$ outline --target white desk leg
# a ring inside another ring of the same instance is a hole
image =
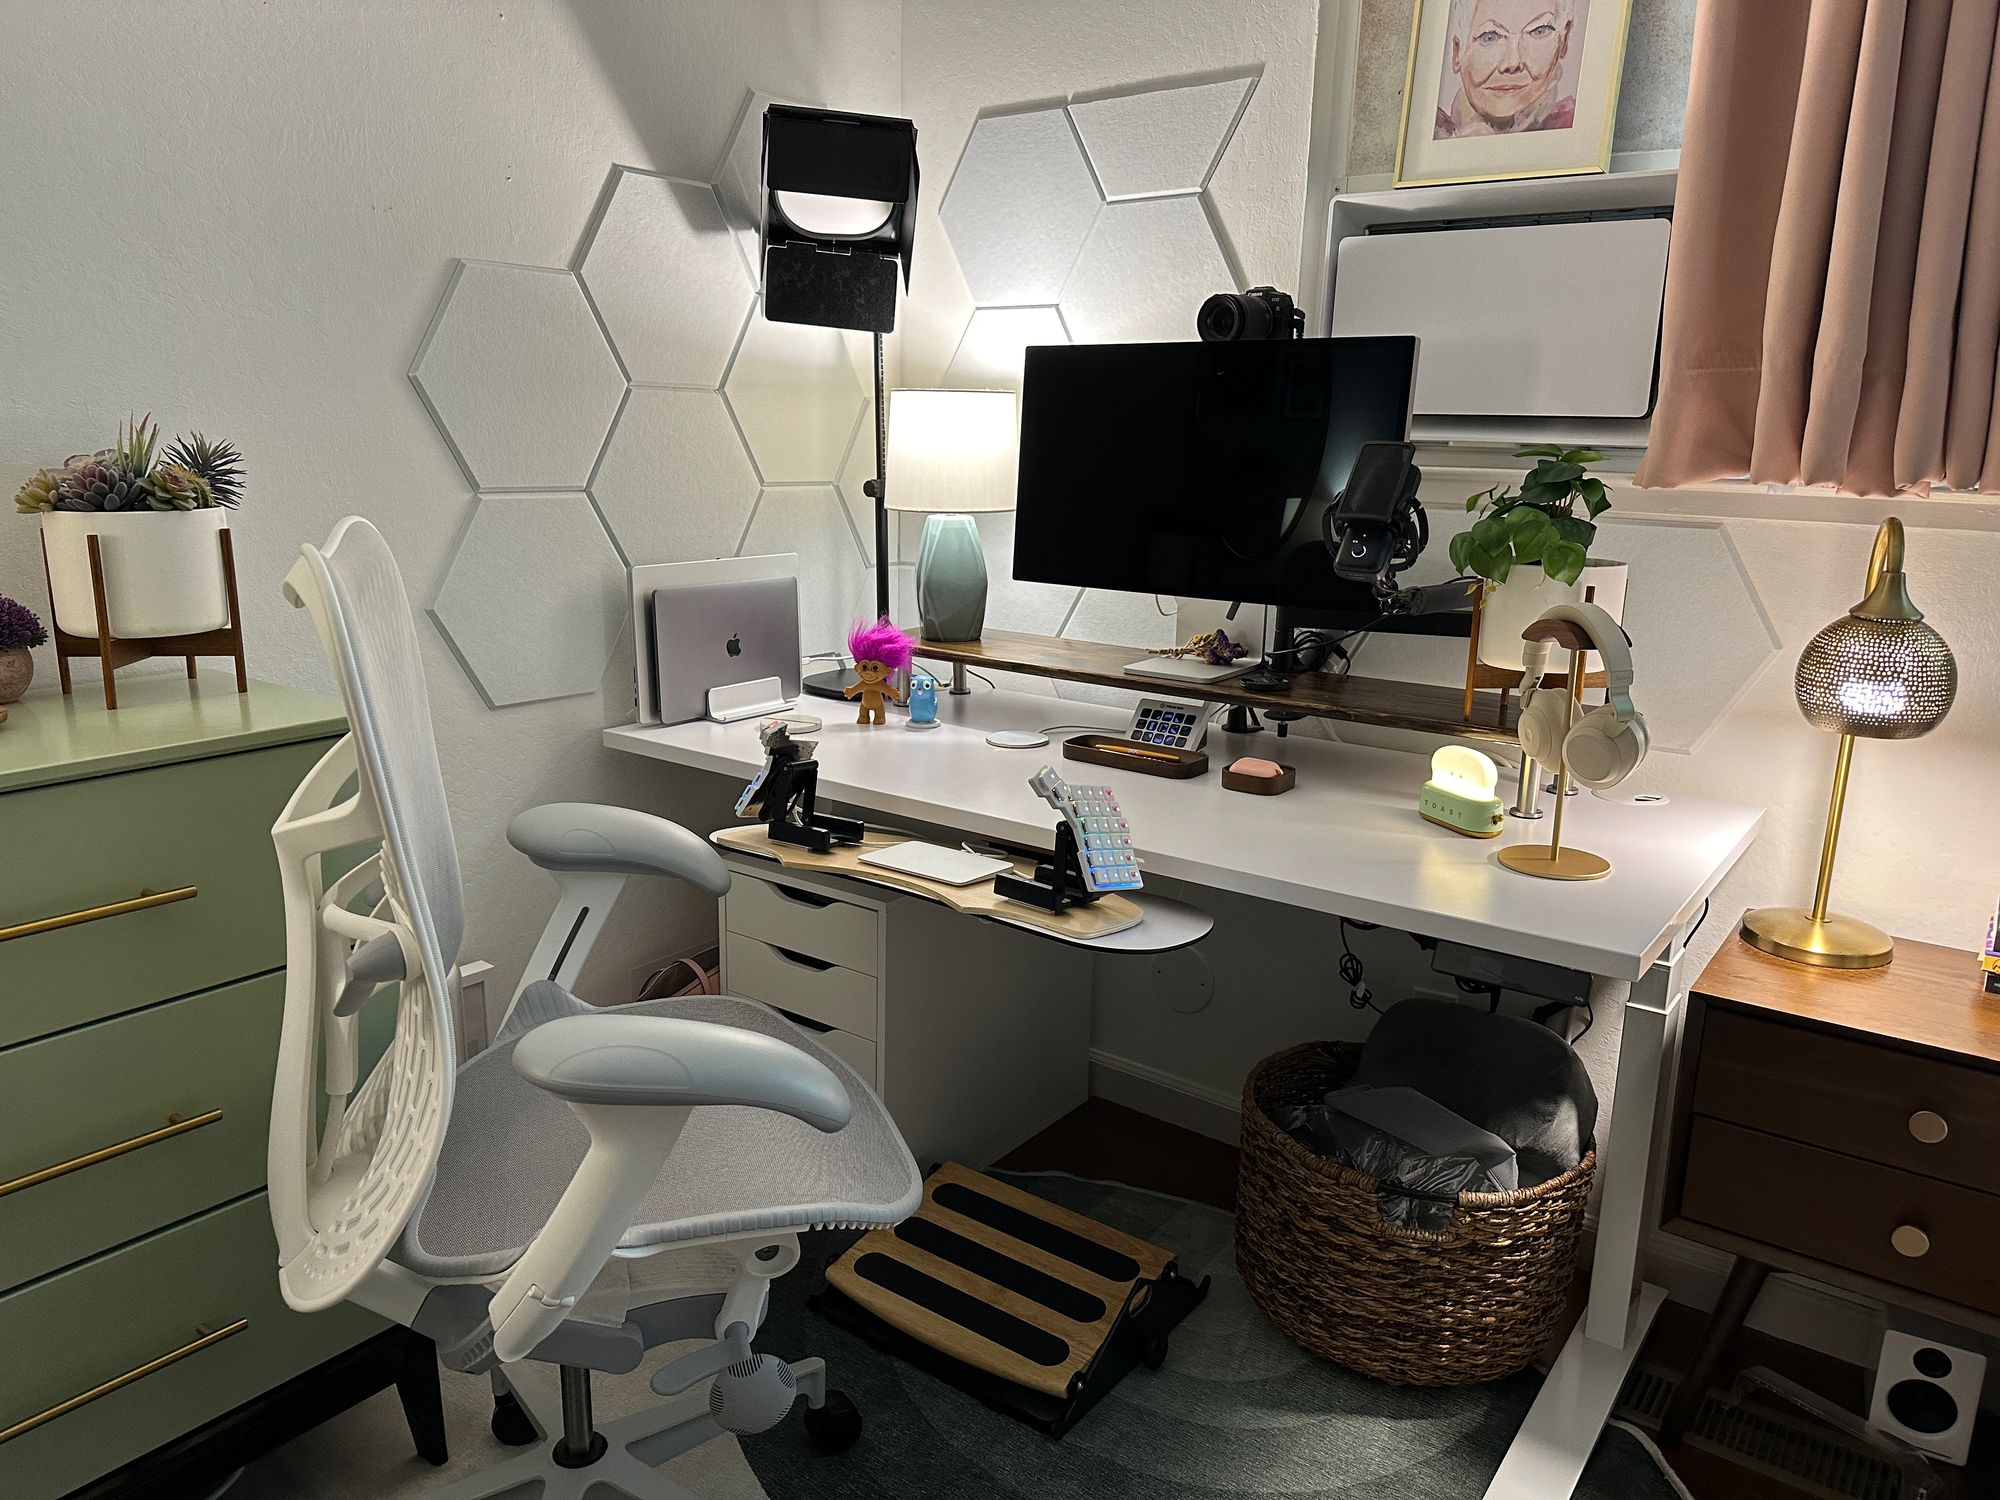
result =
[[[1667,1035],[1683,993],[1679,977],[1681,953],[1679,941],[1632,987],[1625,1003],[1609,1139],[1601,1144],[1599,1170],[1604,1174],[1589,1301],[1585,1315],[1571,1335],[1487,1491],[1485,1500],[1560,1500],[1572,1494],[1666,1294],[1662,1288],[1637,1282]]]

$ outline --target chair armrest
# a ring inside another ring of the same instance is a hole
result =
[[[853,1102],[831,1069],[779,1039],[711,1023],[654,1016],[622,1016],[613,1014],[559,1017],[534,1028],[514,1046],[513,1064],[526,1079],[564,1099],[589,1132],[590,1146],[554,1210],[495,1293],[489,1308],[496,1355],[505,1362],[525,1357],[564,1320],[614,1251],[639,1204],[665,1167],[693,1107],[713,1104],[759,1107],[790,1114],[827,1133],[842,1128],[851,1116]]]
[[[659,1106],[737,1105],[767,1109],[795,1117],[826,1133],[839,1130],[851,1119],[853,1105],[845,1087],[825,1065],[778,1038],[713,1023],[654,1016],[622,1016],[614,1013],[560,1018],[535,1027],[514,1047],[513,1066],[531,1083],[573,1104]]]
[[[730,877],[718,853],[704,840],[671,821],[630,808],[584,803],[551,803],[519,813],[508,825],[508,841],[543,869],[559,872],[658,875],[684,879],[717,898],[727,892]]]

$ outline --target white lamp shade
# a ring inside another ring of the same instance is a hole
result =
[[[1006,511],[1014,508],[1017,448],[1016,397],[1009,391],[950,389],[897,389],[890,395],[887,467],[887,505],[891,510],[954,513]]]

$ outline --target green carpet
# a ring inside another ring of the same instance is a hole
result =
[[[1191,1500],[1197,1497],[1292,1496],[1321,1500],[1478,1500],[1540,1384],[1533,1372],[1482,1387],[1430,1390],[1394,1388],[1315,1359],[1291,1344],[1252,1303],[1233,1270],[1231,1217],[1220,1210],[1127,1188],[1039,1174],[1008,1178],[1032,1192],[1177,1252],[1187,1275],[1214,1277],[1208,1298],[1174,1334],[1168,1364],[1158,1372],[1137,1369],[1062,1439],[1051,1439],[866,1344],[804,1308],[826,1261],[853,1236],[808,1236],[806,1263],[778,1283],[758,1348],[791,1359],[814,1353],[828,1359],[831,1384],[856,1400],[867,1426],[854,1451],[834,1459],[815,1455],[796,1420],[744,1443],[742,1451],[772,1500],[922,1500],[926,1497],[1017,1497],[1021,1500]],[[1577,1492],[1578,1500],[1675,1500],[1682,1493],[1635,1436],[1614,1427],[1602,1439]]]

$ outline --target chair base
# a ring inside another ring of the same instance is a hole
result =
[[[671,1399],[595,1429],[606,1440],[603,1455],[583,1468],[566,1468],[555,1461],[562,1425],[558,1387],[546,1367],[530,1365],[495,1371],[495,1384],[511,1391],[540,1433],[534,1447],[433,1493],[431,1500],[599,1500],[613,1495],[632,1500],[700,1500],[695,1494],[659,1471],[659,1466],[723,1434],[708,1412],[708,1380]],[[826,1400],[825,1361],[814,1358],[789,1364],[805,1403],[816,1408]]]

